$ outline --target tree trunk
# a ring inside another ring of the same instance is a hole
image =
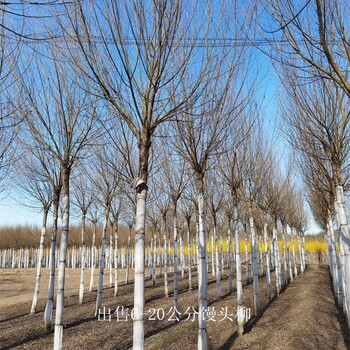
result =
[[[246,283],[248,284],[250,282],[250,278],[249,261],[248,244],[247,234],[246,227],[244,227],[244,239],[245,253],[245,257],[246,275]]]
[[[145,301],[144,292],[145,262],[145,231],[146,209],[146,201],[148,189],[146,183],[143,183],[137,187],[136,219],[135,226],[135,266],[134,289],[134,308],[133,331],[133,350],[142,350],[144,347],[144,305]]]
[[[54,291],[55,278],[56,256],[56,244],[58,221],[58,216],[60,196],[61,188],[59,187],[54,190],[53,201],[53,224],[51,236],[50,255],[50,263],[49,261],[50,269],[50,274],[48,286],[48,297],[44,313],[44,320],[46,332],[51,332],[52,311],[53,307]]]
[[[292,230],[292,251],[293,259],[294,275],[297,276],[298,274],[297,263],[295,249],[295,243],[296,231],[294,227]]]
[[[339,224],[339,244],[343,262],[342,264],[345,283],[343,298],[343,304],[345,305],[345,309],[346,315],[350,325],[350,260],[350,231],[347,219],[345,208],[345,204],[343,190],[343,186],[338,179],[336,182],[336,200],[338,212]]]
[[[174,274],[173,272],[174,280],[174,306],[177,311],[179,307],[178,300],[178,243],[177,214],[177,208],[176,203],[174,203],[173,224],[174,245],[173,249],[174,269]]]
[[[104,221],[103,225],[102,234],[102,241],[100,254],[99,263],[99,275],[97,292],[96,303],[95,312],[95,316],[97,316],[100,308],[101,306],[102,298],[103,280],[104,270],[105,258],[106,236],[108,224],[108,220],[110,207],[110,203],[106,202],[105,205]]]
[[[254,221],[253,216],[252,204],[251,201],[248,201],[248,210],[250,227],[251,235],[251,242],[252,262],[253,282],[254,304],[254,310],[255,316],[258,316],[260,313],[259,290],[259,286],[258,282],[259,274],[257,262],[257,253],[258,255],[257,248],[256,237]]]
[[[114,241],[115,239],[114,256],[114,295],[115,297],[118,293],[118,235],[119,231],[118,226],[118,218],[116,218],[115,222]]]
[[[43,256],[44,241],[45,237],[46,231],[47,218],[49,209],[48,207],[44,207],[43,212],[43,217],[41,231],[39,248],[38,255],[37,267],[36,276],[36,280],[33,298],[31,309],[30,313],[33,314],[36,312],[36,308],[39,294],[40,287],[41,271]]]
[[[328,209],[328,221],[330,245],[330,257],[329,257],[332,262],[332,272],[334,291],[336,297],[340,306],[343,302],[341,277],[341,273],[340,269],[341,269],[338,259],[336,250],[335,237],[334,233],[333,224],[332,212]]]
[[[220,290],[220,271],[219,256],[218,239],[217,228],[215,222],[214,225],[213,232],[215,243],[215,264],[216,268],[215,272],[216,278],[216,300],[219,300],[220,298],[221,291]]]
[[[79,304],[82,304],[83,302],[84,290],[84,281],[85,261],[85,223],[86,213],[83,213],[82,218],[82,222],[81,241],[81,268],[80,281],[79,300]]]
[[[164,235],[164,279],[165,297],[167,298],[169,297],[168,284],[168,257],[167,250],[168,252],[167,243],[167,237],[165,233]]]
[[[62,190],[63,194],[62,201],[62,225],[59,255],[58,280],[57,288],[56,309],[55,325],[54,340],[54,350],[59,350],[62,348],[63,332],[63,323],[64,301],[65,273],[66,262],[68,242],[70,205],[69,192],[69,187],[70,167],[63,167],[62,172],[62,181],[63,185]]]
[[[280,293],[281,289],[281,272],[279,256],[279,247],[277,233],[277,218],[274,219],[273,236],[273,248],[274,252],[275,270],[275,275],[276,289],[276,293],[277,297]]]
[[[236,274],[237,298],[237,315],[243,315],[243,299],[242,276],[242,269],[241,265],[240,246],[239,239],[238,224],[238,220],[237,199],[235,195],[234,200],[233,216],[234,224],[234,228],[235,250]],[[237,317],[238,329],[238,334],[243,336],[244,328],[243,330],[244,321],[244,317]]]
[[[95,250],[96,230],[97,223],[95,222],[93,222],[93,233],[91,251],[91,267],[90,284],[89,291],[91,292],[93,289],[94,276],[95,260]]]
[[[156,279],[156,273],[157,255],[157,240],[156,229],[154,232],[153,238],[154,242],[153,249],[153,265],[152,270],[153,268],[152,275],[153,273],[152,280],[152,284],[155,285]]]
[[[113,260],[114,262],[113,255],[113,232],[114,230],[113,225],[111,229],[110,235],[109,250],[109,286],[112,287],[113,287]]]
[[[181,274],[183,280],[184,278],[185,269],[184,252],[184,247],[182,235],[181,233],[180,238],[180,249],[181,265]]]
[[[286,287],[288,283],[288,278],[287,265],[286,246],[286,229],[284,224],[282,222],[282,248],[283,266],[283,281],[284,287]]]
[[[215,248],[215,243],[214,232],[213,230],[211,237],[211,268],[212,276],[215,277],[215,260],[214,256]]]
[[[126,265],[126,273],[125,284],[128,284],[129,282],[130,263],[130,249],[131,233],[131,229],[130,227],[127,243],[127,248]]]
[[[228,235],[228,242],[227,246],[228,246],[227,250],[227,254],[228,272],[228,279],[229,293],[232,293],[233,289],[232,276],[232,255],[231,257],[232,249],[232,239],[231,230],[230,226],[231,222],[229,222]]]
[[[190,220],[187,220],[187,240],[188,258],[188,273],[189,291],[193,290],[192,289],[192,263],[191,248],[190,229]]]
[[[196,185],[198,205],[199,226],[198,239],[198,251],[199,255],[198,274],[198,297],[199,301],[198,320],[199,327],[198,332],[198,350],[207,350],[207,330],[206,323],[207,301],[207,275],[206,252],[206,218],[204,194],[203,174],[196,174]]]
[[[266,271],[266,286],[267,298],[267,302],[270,302],[271,300],[271,286],[270,267],[270,257],[268,240],[267,223],[265,223],[264,226],[264,239],[265,251]]]

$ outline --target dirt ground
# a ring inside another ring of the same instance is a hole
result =
[[[292,350],[296,349],[341,350],[350,349],[350,336],[343,314],[336,304],[331,291],[331,283],[327,268],[309,265],[304,275],[296,277],[280,296],[267,305],[265,289],[265,277],[260,277],[259,288],[263,315],[258,319],[252,316],[245,326],[245,335],[238,337],[236,323],[236,292],[228,293],[228,277],[223,273],[221,284],[221,300],[215,300],[215,279],[209,273],[208,300],[211,312],[211,318],[208,322],[208,349],[251,349]],[[113,313],[118,307],[124,307],[125,311],[131,311],[133,302],[133,285],[124,283],[125,272],[120,270],[119,277],[120,282],[117,297],[113,297],[113,288],[109,288],[109,272],[105,272],[102,306],[106,308],[106,321],[100,321],[94,316],[96,292],[86,292],[83,305],[78,305],[79,270],[67,269],[67,287],[65,291],[65,305],[64,316],[65,324],[63,349],[130,349],[132,345],[132,318],[126,313]],[[35,277],[35,269],[21,270],[2,269],[0,273],[0,349],[50,349],[53,345],[53,333],[45,334],[43,321],[48,275],[48,270],[43,270],[42,283],[36,315],[29,315]],[[183,280],[179,274],[179,308],[178,322],[174,314],[172,297],[164,298],[163,278],[158,278],[154,287],[149,278],[146,279],[145,298],[145,349],[197,349],[197,319],[192,307],[198,308],[196,274],[194,270],[193,292],[188,291],[187,272]],[[253,307],[252,283],[244,285],[244,303],[247,309]],[[89,284],[89,271],[86,271],[86,291]],[[171,274],[170,275],[169,292],[173,290]],[[274,273],[272,273],[272,289],[274,292]],[[112,318],[109,322],[109,309]],[[95,286],[98,282],[96,273]],[[103,311],[99,319],[103,319]]]

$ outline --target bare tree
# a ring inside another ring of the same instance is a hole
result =
[[[219,300],[221,296],[221,293],[220,278],[221,280],[220,271],[219,242],[222,244],[222,240],[221,233],[219,234],[218,221],[219,220],[218,215],[224,204],[224,189],[223,184],[218,177],[219,177],[219,174],[212,172],[210,172],[207,181],[208,181],[207,190],[208,191],[207,198],[207,204],[213,223],[213,234],[215,246],[215,263],[216,289],[216,299]],[[212,248],[214,252],[214,247],[212,247]],[[219,235],[221,236],[219,240]]]
[[[103,207],[103,218],[102,239],[101,250],[99,260],[99,276],[97,294],[95,311],[95,315],[98,315],[102,300],[103,279],[105,259],[106,236],[111,206],[117,192],[120,178],[117,164],[115,163],[119,160],[118,156],[113,149],[109,149],[105,147],[101,147],[96,150],[96,161],[92,167],[92,171],[89,175],[98,196],[100,202]]]
[[[235,95],[231,89],[232,75],[235,70],[230,65],[226,76],[218,75],[212,86],[202,94],[201,98],[203,102],[198,108],[191,109],[176,122],[176,137],[178,140],[178,151],[191,167],[194,174],[197,195],[199,226],[199,239],[198,243],[199,257],[198,274],[199,292],[199,314],[198,349],[206,349],[207,345],[206,324],[206,318],[205,314],[207,307],[207,274],[206,251],[206,220],[205,197],[205,184],[204,180],[206,172],[213,166],[215,159],[222,150],[221,147],[227,135],[229,127],[234,119],[241,110],[242,106],[238,96],[232,106],[229,102],[227,98],[229,94]],[[209,93],[212,97],[213,91],[217,92],[215,98],[210,99]],[[210,101],[207,106],[203,101]]]
[[[52,50],[44,66],[39,58],[31,64],[31,68],[23,72],[18,72],[18,81],[21,93],[17,112],[24,118],[26,131],[31,138],[59,162],[62,179],[62,206],[63,214],[58,275],[57,300],[55,326],[55,349],[60,349],[62,345],[63,329],[63,316],[65,269],[68,239],[70,204],[70,176],[72,169],[78,158],[99,132],[95,122],[96,112],[96,104],[91,99],[79,86],[76,82],[83,83],[79,77],[68,74],[68,67],[64,66],[57,53]],[[71,77],[77,81],[72,81]]]
[[[188,3],[184,6],[180,0],[153,2],[151,7],[140,0],[116,2],[106,0],[98,4],[90,1],[89,6],[80,2],[67,5],[67,15],[70,23],[61,23],[69,37],[73,32],[75,40],[74,46],[78,51],[68,44],[75,65],[90,81],[95,93],[107,101],[118,116],[124,120],[137,140],[139,152],[137,173],[132,184],[137,194],[137,207],[135,233],[134,333],[133,346],[138,349],[143,348],[144,330],[143,324],[144,306],[144,258],[145,250],[144,243],[146,203],[149,172],[149,158],[152,136],[160,124],[170,120],[178,113],[194,103],[202,86],[210,79],[213,66],[218,64],[215,47],[210,47],[206,41],[210,33],[216,36],[221,32],[210,19],[212,15],[206,6]],[[204,38],[203,45],[196,45],[195,38]],[[224,48],[220,48],[221,55],[224,54]],[[204,16],[209,12],[208,19]]]
[[[265,21],[261,26],[269,40],[278,54],[277,58],[285,65],[287,64],[293,67],[297,67],[298,71],[308,79],[320,78],[332,81],[340,87],[346,95],[350,98],[350,83],[349,79],[350,55],[349,37],[350,29],[349,25],[350,8],[346,0],[311,0],[304,2],[289,0],[276,0],[262,4],[271,16],[271,22]]]
[[[256,130],[251,130],[249,137],[250,140],[244,153],[245,158],[241,165],[244,176],[242,179],[241,193],[247,209],[247,217],[249,224],[251,239],[252,261],[253,282],[254,296],[254,311],[256,316],[258,316],[260,312],[259,286],[258,283],[259,274],[258,267],[258,251],[256,230],[256,226],[254,222],[254,207],[259,194],[264,187],[267,179],[266,176],[267,175],[266,166],[268,164],[267,160],[271,155],[271,151],[266,143],[260,130],[260,128],[256,128]]]
[[[174,306],[175,310],[179,310],[178,295],[178,203],[186,186],[185,167],[185,163],[183,159],[178,159],[170,150],[163,146],[164,152],[161,157],[160,174],[157,174],[163,179],[165,188],[164,189],[168,196],[169,196],[173,214],[172,218],[173,220],[173,240],[174,248],[173,246],[174,272]]]
[[[96,192],[97,191],[93,190],[94,194],[93,195],[95,199],[92,203],[90,207],[89,216],[89,221],[92,223],[93,227],[93,232],[91,250],[91,263],[90,270],[91,268],[89,292],[93,291],[94,278],[94,274],[96,255],[96,247],[95,247],[97,228],[97,224],[101,216],[100,209],[100,204],[97,199],[96,196]]]
[[[195,209],[192,201],[191,198],[193,195],[189,192],[191,187],[186,187],[185,190],[184,196],[179,204],[180,206],[180,211],[182,214],[186,222],[187,244],[187,251],[188,257],[187,255],[188,271],[189,291],[193,290],[192,289],[192,268],[193,260],[192,256],[191,231],[191,220],[193,216]]]
[[[91,188],[91,182],[88,177],[81,173],[76,175],[73,181],[73,189],[74,195],[73,200],[73,204],[79,208],[81,213],[81,270],[80,278],[79,299],[79,303],[82,304],[84,295],[84,274],[86,261],[85,242],[86,220],[87,213],[90,207],[95,199],[94,194]],[[84,171],[83,169],[80,170]]]
[[[350,236],[350,231],[345,209],[344,190],[348,185],[350,133],[350,106],[349,99],[345,92],[331,81],[320,80],[308,85],[301,85],[297,76],[293,74],[288,78],[289,88],[288,93],[290,104],[286,100],[283,106],[283,117],[289,124],[289,139],[296,150],[306,159],[311,160],[326,178],[331,180],[331,185],[334,196],[334,210],[339,230],[340,243],[342,254],[343,273],[345,281],[350,280],[350,261],[350,246],[349,242]],[[349,310],[350,300],[350,293],[345,290],[344,300]]]
[[[118,253],[118,249],[119,227],[119,222],[120,216],[122,209],[123,196],[121,193],[117,194],[115,200],[113,201],[112,202],[110,210],[111,216],[110,221],[111,219],[112,227],[112,234],[114,234],[114,289],[114,295],[115,297],[118,293],[118,258],[119,260]]]
[[[16,181],[23,195],[26,205],[31,208],[36,208],[38,203],[40,203],[41,208],[40,208],[43,213],[38,254],[37,259],[37,264],[36,279],[33,298],[30,313],[35,314],[36,310],[40,287],[41,271],[43,257],[44,241],[46,233],[47,220],[52,201],[52,187],[47,174],[40,167],[42,159],[38,160],[34,154],[30,151],[26,152],[26,156],[23,155],[20,162],[17,162],[17,171],[19,175],[16,177]]]

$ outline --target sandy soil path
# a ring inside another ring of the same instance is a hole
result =
[[[297,278],[293,281],[281,296],[274,301],[255,325],[250,332],[245,335],[235,343],[232,349],[238,349],[301,350],[313,349],[318,350],[341,350],[350,349],[350,338],[342,312],[337,307],[334,300],[331,288],[331,283],[328,272],[325,267],[319,267],[315,265],[309,265],[304,275]]]

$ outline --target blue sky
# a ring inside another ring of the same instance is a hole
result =
[[[280,152],[287,149],[286,143],[281,137],[277,128],[276,127],[277,107],[275,91],[279,91],[280,85],[266,56],[261,53],[261,51],[257,51],[255,64],[259,65],[260,80],[258,97],[262,107],[261,113],[263,114],[264,126],[268,135],[271,137],[277,137],[278,141],[277,146]],[[16,193],[14,189],[9,188],[8,190],[9,194],[0,198],[0,226],[15,225],[41,225],[41,214],[39,210],[32,210],[20,204],[10,196],[16,196]],[[310,231],[316,231],[316,226],[310,218]]]

